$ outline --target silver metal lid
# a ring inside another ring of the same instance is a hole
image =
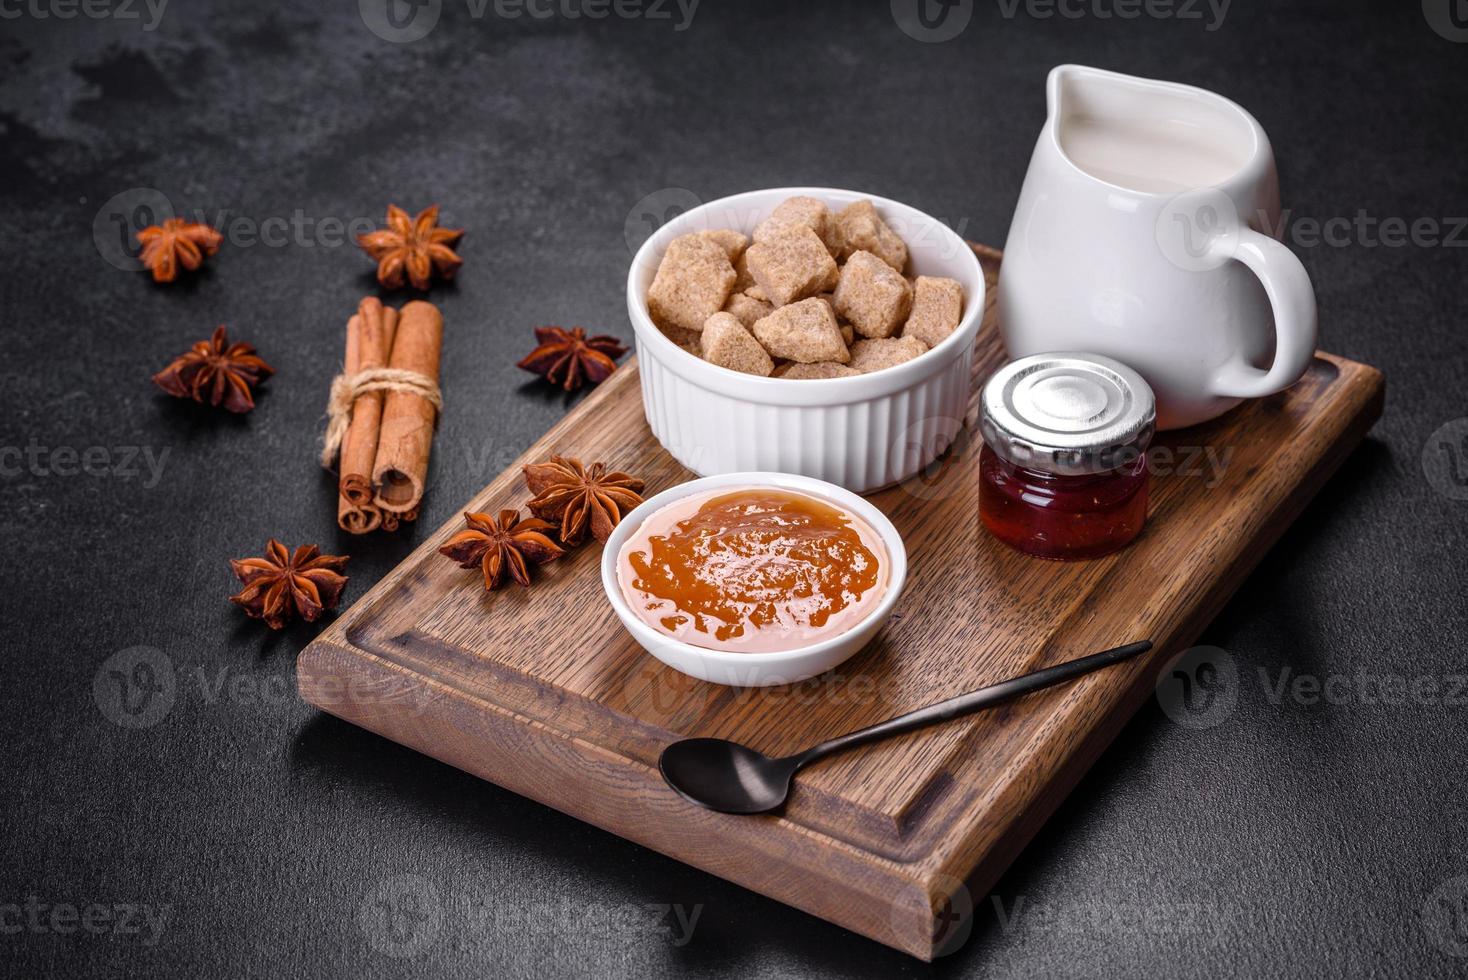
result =
[[[998,369],[986,382],[980,400],[980,430],[985,441],[997,455],[1017,465],[1057,475],[1081,475],[1107,472],[1136,459],[1148,447],[1155,430],[1155,399],[1151,388],[1137,372],[1112,358],[1081,352],[1056,352],[1023,357]]]

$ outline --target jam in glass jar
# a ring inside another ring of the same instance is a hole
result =
[[[1148,479],[1146,451],[1155,430],[1155,400],[1150,388],[1137,372],[1112,359],[1093,354],[1053,353],[1025,357],[1002,367],[986,382],[980,402],[980,428],[985,442],[980,461],[980,514],[985,527],[1000,541],[1032,556],[1061,560],[1080,560],[1102,556],[1125,546],[1139,534],[1146,520]]]

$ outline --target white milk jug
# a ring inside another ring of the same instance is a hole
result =
[[[1159,428],[1178,428],[1216,417],[1242,400],[1278,392],[1301,378],[1315,352],[1316,302],[1305,267],[1282,243],[1257,229],[1280,229],[1278,181],[1271,146],[1259,123],[1235,102],[1197,88],[1069,65],[1052,69],[1047,82],[1048,112],[1018,202],[1002,261],[997,300],[1000,331],[1011,358],[1054,351],[1087,351],[1114,357],[1141,373],[1155,391]]]

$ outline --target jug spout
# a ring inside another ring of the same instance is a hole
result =
[[[1047,113],[1050,120],[1059,120],[1068,115],[1083,114],[1094,100],[1105,98],[1107,89],[1117,90],[1129,83],[1148,83],[1148,80],[1102,69],[1076,64],[1063,64],[1053,68],[1047,77]],[[1152,84],[1168,87],[1171,83],[1157,82]]]
[[[1079,65],[1067,64],[1054,67],[1047,76],[1047,116],[1052,121],[1060,119],[1064,110],[1071,101],[1071,90],[1084,86],[1086,79],[1094,70]]]

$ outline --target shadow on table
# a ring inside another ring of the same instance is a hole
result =
[[[603,905],[681,903],[684,908],[703,906],[689,943],[676,947],[669,935],[653,934],[635,941],[665,945],[669,964],[689,970],[770,967],[782,963],[809,963],[853,977],[883,977],[925,969],[919,961],[785,905],[626,841],[328,715],[319,714],[304,725],[291,748],[290,763],[300,775],[323,774],[369,788],[416,818],[431,835],[442,834],[457,845],[493,849],[512,842],[533,859],[549,880],[576,881],[582,895],[597,895]],[[947,959],[966,961],[965,950]]]

